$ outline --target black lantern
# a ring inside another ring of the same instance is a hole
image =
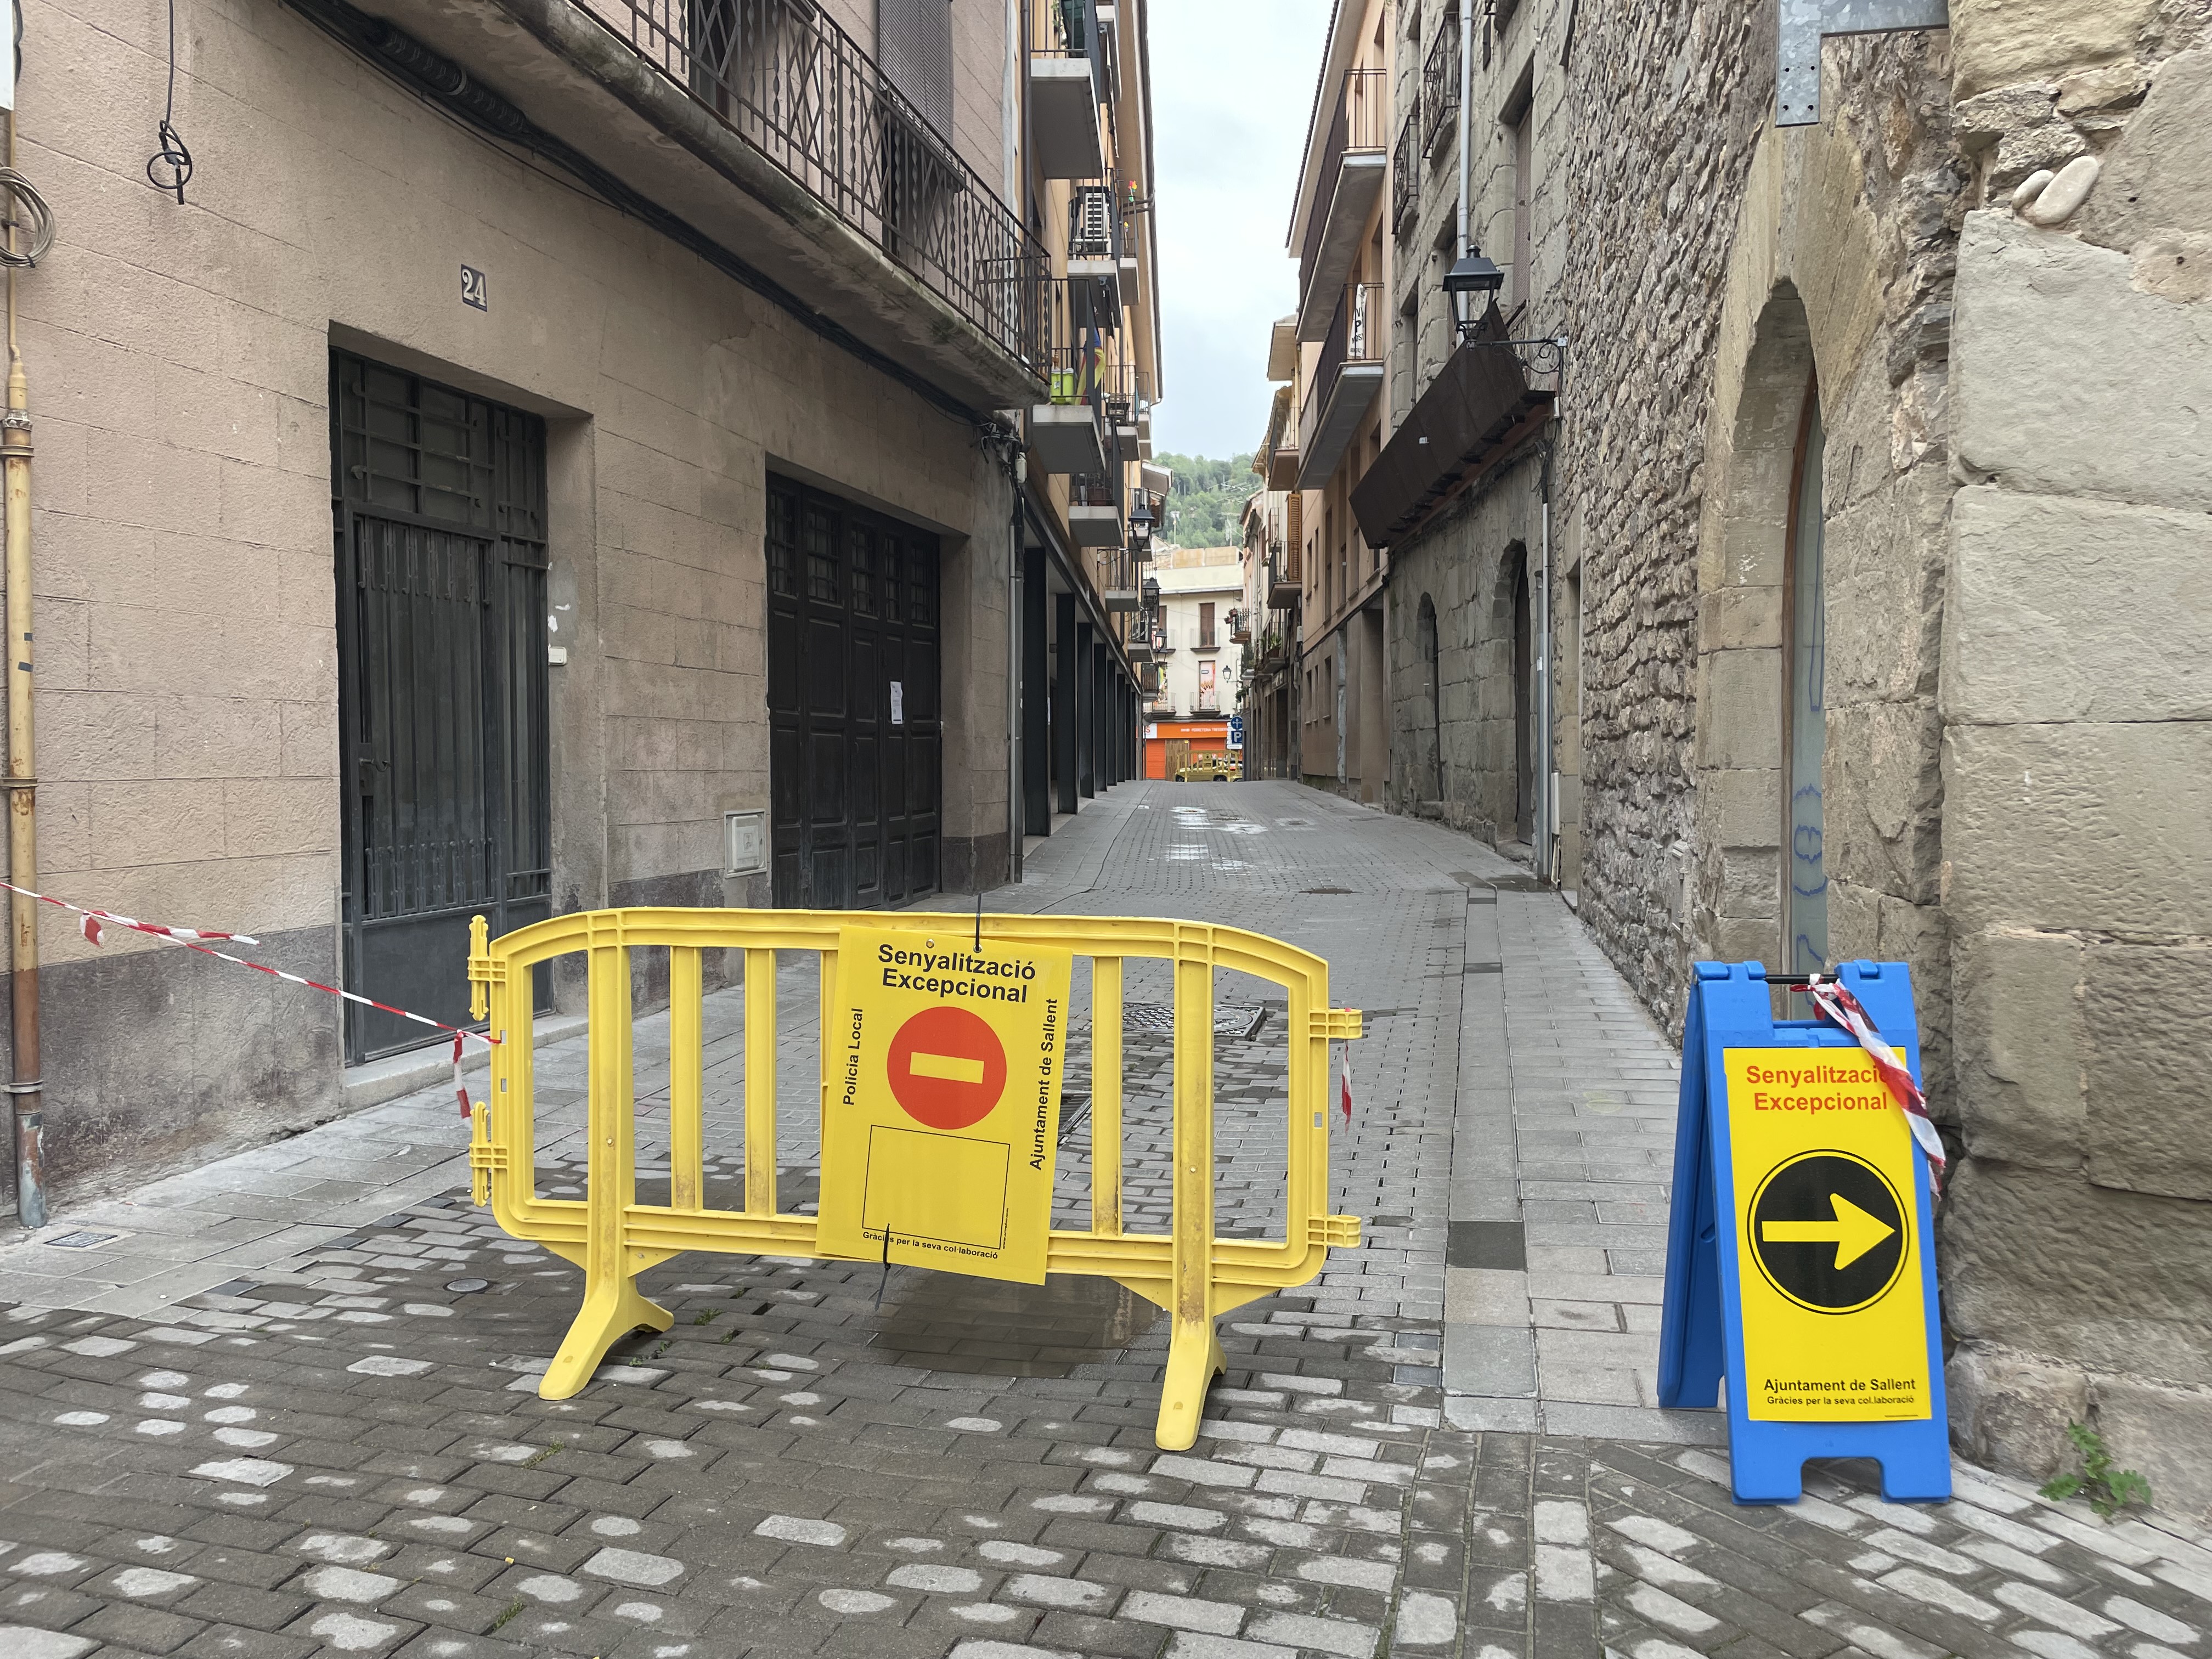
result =
[[[1129,519],[1129,529],[1133,538],[1139,544],[1148,541],[1158,521],[1151,505],[1150,491],[1139,490]]]
[[[1504,279],[1504,271],[1477,247],[1471,250],[1454,264],[1443,279],[1443,288],[1447,295],[1456,296],[1466,295],[1482,296],[1494,295],[1503,289]]]

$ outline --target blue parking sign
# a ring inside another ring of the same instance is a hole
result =
[[[1231,715],[1227,724],[1227,747],[1232,750],[1240,750],[1243,746],[1243,726],[1241,716]]]

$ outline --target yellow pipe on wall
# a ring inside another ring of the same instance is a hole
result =
[[[0,415],[0,466],[4,468],[8,740],[7,772],[9,878],[19,888],[37,885],[31,564],[31,436],[27,379],[17,341],[16,271],[12,258],[6,270],[8,371],[5,411]],[[39,1045],[39,951],[37,902],[18,891],[10,896],[10,969],[11,1097],[15,1133],[18,1220],[26,1228],[42,1227],[48,1219],[43,1163],[43,1115]],[[16,252],[15,199],[11,190],[6,238],[10,256]],[[6,161],[12,177],[15,160],[15,118],[9,112]]]

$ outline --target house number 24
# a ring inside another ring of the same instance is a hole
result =
[[[484,273],[464,264],[460,267],[460,299],[465,306],[488,313],[489,306],[487,279]]]

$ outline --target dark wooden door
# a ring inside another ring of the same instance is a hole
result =
[[[903,903],[938,888],[942,730],[939,702],[939,550],[935,538],[818,490],[771,477],[768,509],[769,664],[774,901],[777,905],[823,908],[879,908]]]
[[[470,917],[483,913],[495,936],[551,915],[547,696],[545,435],[542,419],[351,356],[333,354],[331,397],[343,800],[343,980],[348,988],[458,1026],[470,1024],[465,969]],[[425,1027],[349,1003],[346,1014],[346,1056],[354,1062],[422,1044]],[[550,979],[538,976],[542,1007]]]

